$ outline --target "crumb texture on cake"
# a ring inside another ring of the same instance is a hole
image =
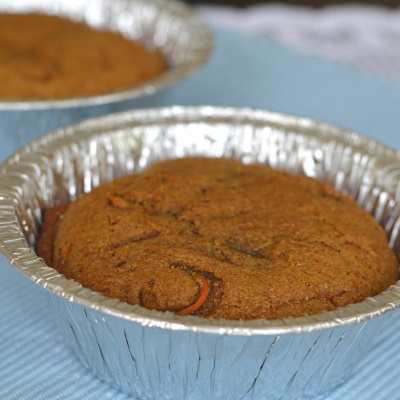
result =
[[[0,74],[1,78],[0,99],[58,99],[102,94],[130,88],[159,75],[167,68],[163,55],[158,51],[151,52],[142,45],[124,37],[119,33],[95,30],[85,24],[54,16],[39,14],[0,14]]]
[[[157,163],[141,173],[123,177],[102,185],[65,207],[57,207],[46,212],[43,231],[38,244],[38,253],[59,272],[104,295],[153,309],[210,317],[233,319],[277,318],[313,314],[360,301],[383,291],[398,280],[397,258],[388,246],[384,231],[378,223],[349,197],[340,193],[321,181],[261,165],[245,165],[233,159],[192,157]]]

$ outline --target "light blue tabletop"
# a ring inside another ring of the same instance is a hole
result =
[[[396,149],[400,150],[400,85],[382,78],[347,69],[341,66],[290,51],[275,44],[217,28],[215,32],[216,47],[214,55],[204,68],[186,81],[157,95],[123,104],[119,110],[135,107],[147,107],[177,104],[184,105],[197,105],[204,104],[255,107],[306,116],[333,123],[349,128],[376,139]],[[64,343],[48,310],[40,289],[10,267],[6,261],[1,258],[0,263],[0,400],[28,400],[129,399],[95,378],[79,364]],[[381,334],[371,352],[344,385],[315,400],[369,400],[400,399],[400,311],[381,318],[391,318],[391,328]],[[2,160],[20,145],[45,132],[39,130],[23,130],[17,135],[0,125],[0,159]],[[57,127],[53,122],[46,129]]]

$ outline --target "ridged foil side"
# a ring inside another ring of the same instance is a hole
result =
[[[138,171],[158,160],[186,155],[233,156],[247,162],[259,162],[321,178],[354,197],[384,226],[392,247],[398,255],[400,248],[400,154],[382,145],[355,133],[307,119],[248,109],[219,108],[206,106],[139,110],[90,120],[52,132],[23,148],[4,163],[0,170],[0,248],[13,265],[46,290],[64,336],[83,363],[93,369],[97,375],[140,399],[248,399],[252,398],[281,399],[296,399],[303,395],[313,396],[344,380],[367,351],[380,324],[380,315],[400,306],[400,287],[398,283],[376,297],[332,311],[310,316],[275,320],[233,321],[206,319],[158,312],[107,298],[65,278],[42,263],[33,250],[40,227],[43,211],[48,207],[71,200],[101,183],[126,173]]]
[[[323,392],[349,377],[358,363],[361,355],[366,353],[380,325],[379,319],[332,329],[301,334],[238,336],[177,331],[143,326],[97,312],[55,296],[49,297],[52,309],[56,310],[57,320],[65,338],[83,364],[94,371],[97,376],[139,400],[182,399],[199,400],[210,399],[223,400],[228,399],[235,400],[244,399],[292,400],[311,397]]]

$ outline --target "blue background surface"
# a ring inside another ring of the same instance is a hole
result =
[[[216,45],[214,54],[208,64],[197,73],[177,86],[141,100],[135,100],[112,106],[107,111],[125,110],[134,107],[150,107],[176,104],[185,105],[205,105],[248,106],[307,116],[349,128],[376,139],[396,149],[400,150],[400,85],[382,78],[351,70],[341,66],[290,51],[275,44],[217,28],[215,32]],[[0,400],[26,400],[129,399],[95,378],[79,364],[64,343],[56,327],[41,290],[1,259],[0,264]],[[383,317],[391,320],[391,327],[381,334],[371,352],[349,380],[331,393],[322,396],[317,400],[367,400],[400,399],[400,311]],[[17,129],[11,123],[7,124],[7,115],[4,111],[0,113],[0,141],[1,161],[22,144],[55,127],[64,121],[59,118],[44,120],[39,128],[31,129],[27,120],[20,119]],[[105,109],[97,108],[90,115],[100,114]],[[76,110],[74,118],[78,120],[83,116]]]

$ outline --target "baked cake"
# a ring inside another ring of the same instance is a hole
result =
[[[166,61],[159,51],[151,52],[142,45],[129,40],[118,33],[95,30],[85,24],[54,16],[39,14],[0,14],[0,99],[57,99],[104,94],[130,88],[158,76],[167,69]]]
[[[107,296],[152,309],[208,317],[234,319],[277,318],[317,313],[356,302],[384,291],[398,280],[398,263],[381,226],[348,196],[340,193],[322,181],[261,165],[245,165],[233,159],[193,157],[160,162],[137,174],[129,175],[101,185],[70,204],[56,207],[46,212],[42,233],[38,243],[38,253],[45,261],[67,277],[76,280],[84,286]]]

